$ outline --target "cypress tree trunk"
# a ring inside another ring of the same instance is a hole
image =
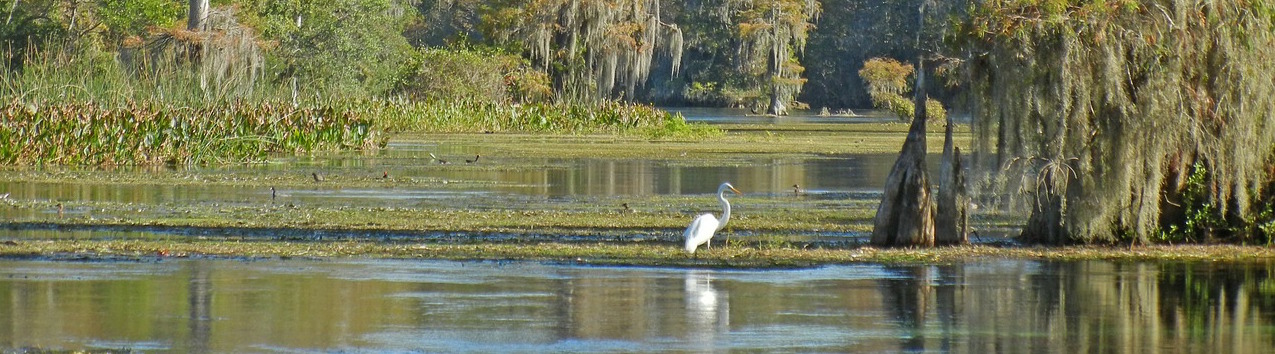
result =
[[[782,91],[779,83],[782,76],[781,61],[779,57],[781,53],[780,45],[785,45],[776,40],[772,44],[772,48],[769,54],[767,73],[771,81],[770,86],[770,102],[767,110],[767,114],[775,116],[789,115],[784,101],[784,97],[781,97]],[[779,36],[775,35],[776,39]]]
[[[965,186],[965,178],[961,163],[960,149],[954,147],[953,136],[953,122],[949,115],[945,132],[944,148],[940,171],[938,192],[935,242],[940,245],[963,244],[968,243],[968,205]]]
[[[932,247],[935,242],[934,236],[935,230],[933,204],[928,177],[925,167],[926,144],[926,96],[923,88],[924,74],[923,63],[918,61],[914,116],[908,135],[904,143],[899,157],[887,178],[884,195],[874,220],[874,227],[871,239],[873,245],[886,247],[901,246],[917,246]]]
[[[189,12],[187,29],[191,31],[202,31],[204,27],[204,23],[208,16],[209,4],[209,0],[189,0]]]
[[[767,114],[777,116],[784,116],[788,115],[787,108],[782,99],[779,97],[780,93],[778,88],[773,88],[772,91],[770,102]]]

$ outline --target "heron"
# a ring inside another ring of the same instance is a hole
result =
[[[729,220],[730,217],[731,207],[725,196],[727,190],[731,191],[738,195],[743,195],[734,187],[728,181],[720,185],[717,192],[717,197],[723,209],[720,221],[710,213],[705,213],[698,216],[692,221],[684,233],[685,240],[685,250],[689,253],[694,253],[696,248],[702,244],[706,244],[706,247],[711,247],[711,239],[717,231],[723,228]]]

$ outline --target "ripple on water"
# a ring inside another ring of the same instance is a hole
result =
[[[141,280],[174,273],[180,270],[180,264],[173,262],[155,262],[151,263],[111,261],[91,262],[22,261],[0,261],[0,278],[20,280],[39,281],[104,281],[127,280]]]

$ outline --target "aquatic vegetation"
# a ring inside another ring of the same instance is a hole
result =
[[[997,259],[1237,262],[1275,259],[1275,253],[1270,248],[1255,246],[1146,246],[1133,248],[1092,246],[1034,247],[973,245],[924,249],[881,249],[869,247],[834,248],[756,247],[749,245],[719,246],[689,255],[673,244],[581,243],[501,243],[467,244],[418,242],[385,242],[366,240],[316,242],[204,237],[200,238],[173,238],[163,239],[122,239],[100,240],[71,239],[7,241],[0,244],[0,258],[72,260],[157,260],[168,258],[209,257],[246,258],[382,258],[386,259],[419,258],[457,260],[512,260],[558,262],[588,265],[631,265],[722,268],[786,268],[855,263],[916,264],[938,264]]]
[[[355,104],[350,107],[356,114],[368,117],[377,122],[377,126],[390,132],[475,132],[490,133],[513,132],[584,133],[631,133],[655,136],[711,136],[719,133],[717,129],[700,124],[688,124],[683,117],[650,106],[612,101],[573,104],[551,103],[511,104],[464,100],[413,102],[393,100],[372,100]]]
[[[293,153],[331,149],[373,149],[383,143],[382,136],[372,128],[372,122],[334,105],[298,108],[288,104],[269,104],[222,103],[196,108],[166,106],[149,102],[138,102],[119,107],[90,103],[68,103],[39,106],[31,103],[11,102],[0,110],[0,164],[17,165],[143,165],[164,164],[177,165],[219,163],[261,160],[273,153]]]

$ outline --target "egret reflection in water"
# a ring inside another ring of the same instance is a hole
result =
[[[706,270],[695,269],[687,271],[685,279],[684,298],[686,308],[687,332],[688,340],[699,349],[707,349],[712,348],[719,338],[729,334],[729,303],[727,293],[724,289],[720,291],[713,286],[711,272]]]

